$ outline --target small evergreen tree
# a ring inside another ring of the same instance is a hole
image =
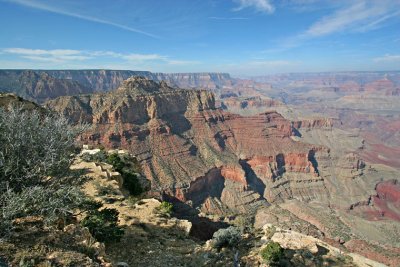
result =
[[[283,256],[283,249],[278,242],[269,242],[266,247],[261,250],[260,254],[264,261],[269,264],[277,263]]]

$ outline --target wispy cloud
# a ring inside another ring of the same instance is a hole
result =
[[[7,48],[0,50],[0,53],[5,54],[12,54],[24,59],[28,59],[34,61],[44,62],[63,63],[80,60],[78,61],[91,60],[89,59],[113,58],[121,61],[134,63],[155,62],[172,65],[182,65],[189,64],[187,65],[200,64],[199,61],[173,59],[165,55],[153,54],[125,53],[120,53],[112,51],[88,51],[82,50],[60,49],[47,50],[41,49],[17,48]]]
[[[238,11],[242,10],[246,8],[252,8],[259,12],[269,13],[273,13],[275,11],[275,7],[271,4],[269,0],[232,0],[239,5],[238,7],[234,8],[234,11]]]
[[[381,57],[377,57],[372,60],[375,62],[400,62],[400,55],[393,55],[387,54]]]
[[[321,36],[348,30],[353,31],[366,31],[374,29],[387,20],[393,17],[400,15],[398,8],[400,7],[399,1],[388,1],[384,0],[378,1],[363,1],[359,0],[357,1],[349,1],[350,5],[341,8],[332,14],[322,18],[309,27],[307,31],[302,34],[305,36]]]
[[[159,38],[159,36],[129,26],[100,18],[92,16],[85,15],[78,13],[65,10],[39,2],[30,0],[1,0],[4,1],[11,2],[20,5],[49,12],[63,15],[77,18],[97,23],[108,25],[125,30],[132,32],[138,33],[144,35],[154,38]]]
[[[2,50],[4,51],[2,52],[8,53],[26,55],[42,55],[61,56],[67,56],[79,54],[82,52],[78,50],[64,49],[60,49],[48,50],[36,49],[16,48],[7,48]]]

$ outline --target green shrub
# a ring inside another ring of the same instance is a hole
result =
[[[280,244],[276,242],[269,242],[266,247],[261,250],[260,254],[262,258],[265,262],[270,264],[279,262],[279,260],[283,257],[283,253],[284,251]]]
[[[89,229],[90,233],[99,241],[108,243],[118,241],[120,240],[124,233],[124,230],[118,226],[118,211],[115,209],[110,209],[106,208],[101,210],[90,210],[87,216],[82,220],[81,224]]]
[[[237,227],[231,226],[225,229],[220,229],[213,234],[212,245],[215,248],[229,247],[233,247],[237,246],[237,245],[241,239],[241,232],[239,228]]]
[[[56,115],[40,113],[34,110],[26,111],[20,108],[13,107],[6,111],[0,108],[0,235],[9,234],[12,229],[12,221],[17,218],[28,216],[42,216],[49,225],[61,218],[68,216],[86,200],[86,196],[80,191],[78,184],[80,180],[70,168],[73,161],[76,148],[75,143],[76,137],[86,128],[79,126],[74,127],[68,124],[67,120]]]
[[[112,165],[115,170],[119,172],[123,172],[123,168],[125,167],[125,164],[121,158],[117,153],[112,153],[114,154],[111,154],[107,157],[106,162],[111,165]]]
[[[123,178],[123,187],[127,189],[130,193],[132,195],[140,195],[143,191],[138,179],[137,174],[128,172],[122,172],[121,175]]]
[[[166,201],[163,201],[159,207],[159,210],[162,214],[170,216],[173,210],[173,204]]]

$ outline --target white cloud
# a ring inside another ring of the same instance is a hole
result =
[[[145,35],[151,37],[156,38],[160,38],[155,35],[135,28],[125,25],[99,18],[65,10],[59,9],[59,8],[35,1],[31,0],[5,0],[19,5],[20,5],[49,12],[63,15],[77,18],[97,23],[108,25],[129,31]]]
[[[381,57],[377,57],[373,59],[373,61],[378,62],[400,62],[400,55],[393,55],[387,54]]]
[[[82,50],[60,49],[48,50],[40,49],[18,48],[7,48],[0,50],[0,54],[5,54],[14,55],[20,58],[29,60],[34,62],[49,63],[55,63],[62,64],[62,67],[75,61],[81,61],[101,59],[107,58],[107,62],[115,62],[130,64],[147,64],[170,65],[183,66],[187,65],[200,64],[200,61],[184,60],[174,59],[164,55],[154,54],[124,53],[120,53],[112,51],[88,51]]]
[[[271,4],[269,0],[235,0],[233,1],[240,5],[233,10],[235,11],[239,11],[246,8],[253,8],[257,11],[260,12],[269,13],[273,13],[275,9],[273,5]]]
[[[347,30],[360,31],[366,31],[377,28],[385,21],[393,17],[400,15],[398,8],[400,7],[399,1],[380,0],[381,1],[368,1],[359,0],[355,1],[349,1],[351,4],[337,10],[332,14],[322,18],[309,27],[309,29],[302,34],[309,37],[327,35],[333,33]]]
[[[17,55],[23,58],[35,61],[52,62],[59,62],[61,63],[67,61],[73,61],[78,60],[80,61],[90,59],[91,57],[87,55],[83,55],[81,51],[78,50],[62,49],[46,50],[38,49],[16,48],[7,48],[2,50],[3,53]]]
[[[45,50],[40,49],[36,49],[16,48],[7,48],[3,50],[3,52],[8,53],[24,55],[42,55],[61,56],[66,56],[79,54],[82,52],[78,50],[63,49]]]
[[[218,20],[247,20],[250,18],[244,17],[208,17],[209,19]]]

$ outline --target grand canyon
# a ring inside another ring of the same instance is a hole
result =
[[[200,266],[293,267],[400,267],[400,2],[396,0],[363,0],[341,1],[306,0],[203,0],[181,1],[133,0],[129,1],[29,0],[0,0],[0,243],[0,267],[73,267],[77,266],[110,267],[196,267]]]

